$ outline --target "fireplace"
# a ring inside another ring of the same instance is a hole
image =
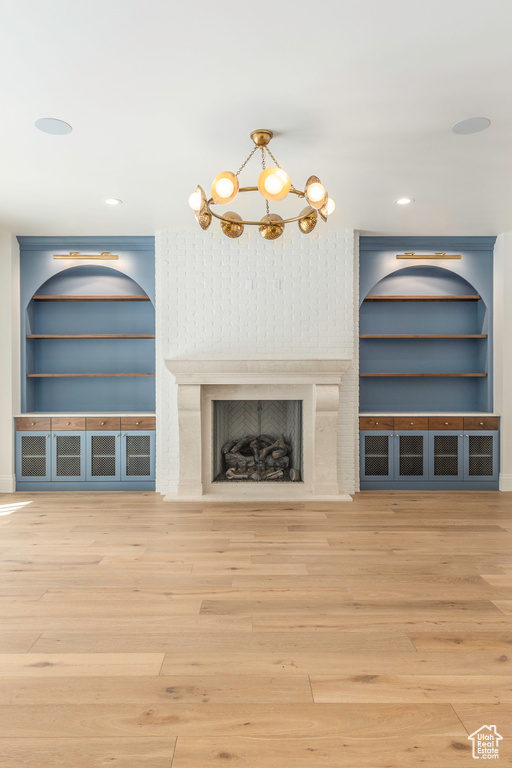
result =
[[[303,479],[303,463],[302,400],[212,400],[212,478],[214,482],[297,482]]]
[[[340,493],[338,482],[338,427],[341,378],[353,361],[346,359],[312,360],[237,360],[173,359],[165,361],[177,384],[179,444],[179,480],[177,492],[166,496],[166,500],[215,501],[272,500],[351,500],[350,495]],[[228,467],[222,450],[226,445],[235,453],[247,454],[251,451],[255,462],[245,468],[253,470],[239,474],[260,474],[260,479],[225,477]],[[269,454],[268,446],[275,462],[289,455],[288,469],[298,470],[293,479],[284,475],[263,480],[257,458]],[[267,442],[272,437],[290,447],[284,450]],[[236,445],[248,437],[253,438],[246,445]]]

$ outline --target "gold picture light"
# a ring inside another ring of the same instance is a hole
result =
[[[53,257],[55,259],[66,259],[79,260],[83,259],[96,260],[118,260],[120,256],[114,255],[109,252],[103,252],[99,254],[93,255],[80,254],[79,252],[71,252],[68,254],[54,254]]]
[[[431,254],[417,254],[414,252],[406,252],[403,254],[397,254],[396,257],[398,259],[415,259],[419,260],[424,259],[442,259],[446,260],[455,259],[461,259],[463,255],[447,254],[442,252]]]

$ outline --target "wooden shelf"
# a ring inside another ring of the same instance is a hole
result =
[[[152,334],[27,334],[27,339],[154,339],[156,335]]]
[[[131,302],[150,301],[149,296],[145,295],[87,295],[35,295],[31,298],[35,301],[68,302],[111,302],[116,301]]]
[[[154,377],[155,373],[34,373],[32,374],[27,374],[27,378],[45,378],[68,377]]]
[[[364,339],[484,339],[488,338],[488,334],[361,334],[359,338]]]
[[[487,377],[488,373],[361,373],[359,377]]]
[[[366,302],[370,301],[399,302],[428,302],[451,301],[478,301],[482,297],[479,295],[408,295],[393,296],[371,295],[365,297],[364,301]]]

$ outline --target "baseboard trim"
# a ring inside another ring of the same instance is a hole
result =
[[[16,481],[15,483],[15,475],[0,475],[0,493],[13,493],[15,490]]]
[[[512,474],[500,474],[499,481],[499,490],[505,492],[512,492]]]

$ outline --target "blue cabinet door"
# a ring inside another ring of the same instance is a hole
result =
[[[432,431],[429,434],[429,480],[433,482],[445,483],[450,482],[462,482],[464,478],[463,463],[463,435],[460,431],[444,430]]]
[[[361,480],[366,481],[384,481],[393,479],[393,436],[389,431],[372,430],[360,432],[361,470]]]
[[[139,480],[151,481],[155,479],[155,431],[131,431],[122,432],[121,441],[121,480],[126,481],[141,481]]]
[[[52,434],[51,441],[51,480],[61,482],[84,481],[86,476],[86,456],[85,435],[85,431],[59,431]]]
[[[27,482],[32,481],[36,482],[47,481],[51,480],[51,453],[50,449],[51,441],[50,433],[34,431],[16,432],[16,476],[17,480]]]
[[[498,457],[499,450],[498,431],[491,431],[479,430],[464,433],[464,480],[473,482],[484,481],[498,481],[499,464]]]
[[[87,481],[120,481],[120,467],[121,463],[120,458],[121,453],[120,446],[121,437],[119,431],[88,431],[86,434],[87,441],[86,458],[87,463],[86,472],[86,477]]]
[[[393,480],[397,481],[404,480],[415,480],[422,481],[428,479],[428,431],[413,431],[405,430],[395,433],[392,438],[393,444]]]

